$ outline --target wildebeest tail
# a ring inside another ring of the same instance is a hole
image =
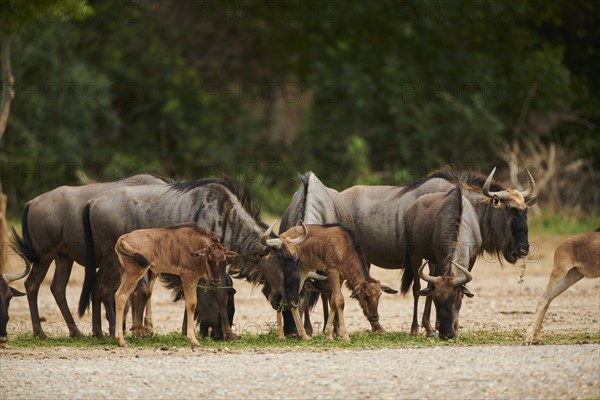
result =
[[[124,255],[132,259],[141,267],[147,267],[151,264],[148,259],[138,252],[127,242],[125,240],[119,239],[117,242],[116,249],[117,253]]]
[[[409,247],[407,244],[405,247],[405,254],[404,271],[402,277],[401,288],[401,292],[404,296],[408,292],[412,284],[414,279],[414,275],[411,261],[409,251]]]
[[[41,257],[40,255],[33,245],[29,232],[28,224],[29,204],[27,204],[24,209],[22,216],[22,238],[18,235],[14,227],[11,227],[13,241],[18,253],[24,258],[31,263],[35,263],[39,262]]]
[[[179,275],[164,273],[159,274],[160,279],[167,289],[171,290],[171,295],[174,302],[182,300],[184,298],[182,281]]]
[[[78,314],[81,318],[84,314],[89,305],[91,295],[96,285],[96,258],[95,249],[89,216],[90,210],[90,204],[88,203],[85,207],[82,214],[82,220],[84,231],[84,242],[85,256],[84,260],[85,266],[85,273],[83,285],[79,303]]]

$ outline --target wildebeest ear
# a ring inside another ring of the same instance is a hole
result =
[[[537,197],[532,197],[528,199],[525,199],[525,204],[528,206],[526,207],[530,207],[536,204],[537,204]]]
[[[350,296],[351,298],[355,298],[357,297],[360,290],[360,286],[358,286],[354,288]]]
[[[10,289],[14,298],[15,297],[25,296],[26,294],[12,287],[10,287]]]
[[[424,289],[420,290],[417,294],[420,296],[424,296],[426,297],[432,295],[434,292],[435,288],[433,286],[431,287],[427,287]]]
[[[463,294],[470,298],[471,298],[475,295],[469,291],[465,286],[461,286],[460,289]]]
[[[397,294],[398,292],[398,291],[389,287],[385,285],[381,285],[381,290],[386,293],[391,294]]]

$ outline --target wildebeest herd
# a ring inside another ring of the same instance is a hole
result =
[[[110,332],[120,345],[124,345],[124,316],[128,304],[131,308],[133,333],[142,336],[153,333],[151,295],[157,276],[173,293],[174,299],[186,299],[182,331],[194,346],[198,344],[194,327],[198,324],[203,337],[211,332],[215,338],[238,339],[233,331],[234,301],[233,277],[259,285],[272,308],[278,311],[278,337],[297,335],[308,341],[313,333],[310,311],[321,297],[323,303],[326,338],[333,339],[334,332],[346,341],[350,340],[344,321],[344,300],[340,286],[345,282],[375,332],[385,331],[379,321],[378,304],[382,293],[398,293],[370,276],[370,264],[387,269],[404,269],[400,291],[407,293],[412,285],[414,304],[411,334],[419,335],[418,297],[426,297],[422,325],[427,334],[449,339],[457,336],[462,296],[474,297],[465,285],[473,279],[471,271],[478,256],[489,253],[512,264],[529,253],[527,208],[536,203],[534,179],[528,171],[529,188],[521,192],[494,181],[495,169],[488,175],[445,167],[405,186],[354,186],[340,192],[325,186],[311,171],[300,177],[301,183],[281,221],[279,236],[260,219],[260,209],[245,190],[229,179],[206,179],[176,184],[152,175],[138,175],[116,182],[60,187],[28,201],[23,212],[21,236],[13,229],[13,248],[26,262],[26,270],[17,274],[3,274],[0,278],[0,342],[5,342],[10,298],[25,295],[8,284],[26,276],[25,285],[34,335],[44,338],[38,310],[38,290],[53,260],[57,268],[50,288],[73,337],[82,336],[67,305],[65,292],[74,261],[86,267],[78,311],[81,317],[92,303],[93,335],[103,337],[101,308],[104,304]],[[541,323],[550,301],[582,277],[600,277],[600,232],[570,237],[556,249],[554,268],[545,294],[540,299],[535,323],[526,340],[540,341]],[[435,327],[429,321],[432,303],[436,312]],[[428,284],[422,290],[421,279]]]

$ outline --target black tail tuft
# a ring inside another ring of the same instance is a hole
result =
[[[401,293],[406,296],[413,282],[414,278],[414,274],[412,265],[409,252],[408,245],[405,249],[405,254],[404,271],[402,276],[401,289]]]
[[[15,227],[11,227],[12,235],[14,243],[16,246],[20,255],[25,258],[31,263],[39,263],[41,256],[34,247],[29,234],[28,222],[29,204],[27,204],[23,212],[22,217],[22,238],[18,235],[14,228]]]
[[[182,281],[179,275],[164,273],[159,274],[160,279],[167,289],[171,290],[172,299],[174,302],[182,300],[184,298]]]
[[[89,305],[92,292],[94,290],[96,283],[96,258],[95,249],[89,216],[90,210],[90,204],[88,203],[85,207],[82,215],[82,219],[84,230],[85,256],[85,276],[79,303],[78,313],[79,317],[83,316]]]

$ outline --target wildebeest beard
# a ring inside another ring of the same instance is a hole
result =
[[[295,256],[291,255],[284,251],[277,251],[276,254],[279,265],[282,267],[285,299],[286,304],[291,307],[297,307],[299,303],[300,280],[299,267],[299,258]]]

